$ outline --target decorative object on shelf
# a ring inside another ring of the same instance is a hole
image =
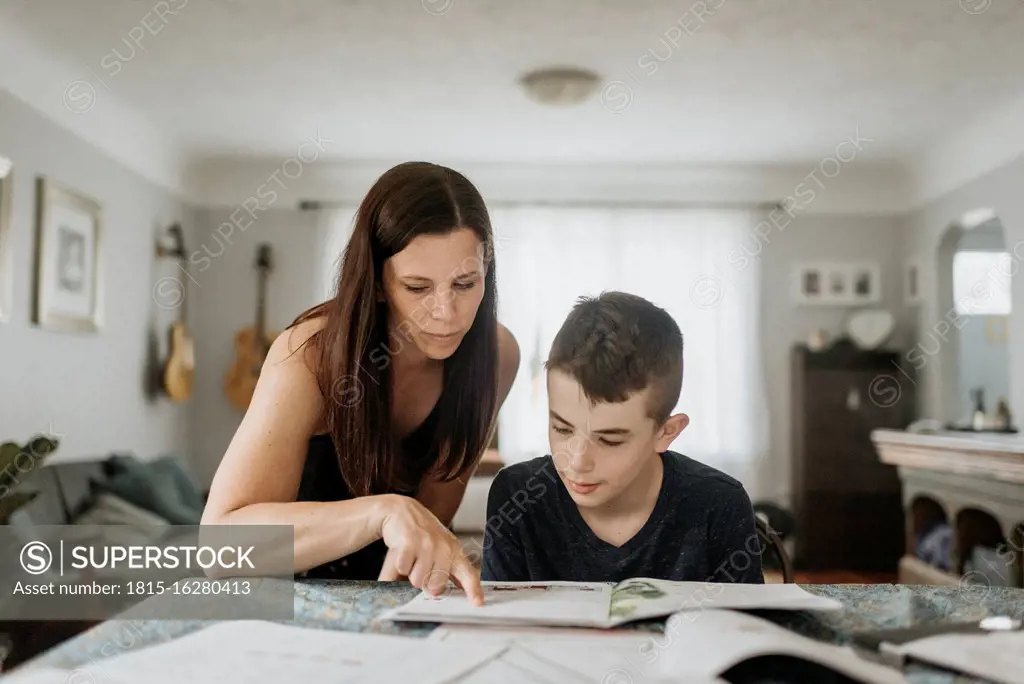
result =
[[[970,420],[966,424],[950,423],[946,426],[948,430],[960,432],[993,433],[1015,434],[1019,431],[1014,427],[1008,403],[1005,397],[1000,397],[994,412],[989,414],[986,410],[984,387],[970,390],[971,399],[973,407]]]
[[[267,276],[272,269],[271,245],[264,243],[257,248],[257,256],[255,265],[258,275],[257,282],[258,288],[255,326],[249,326],[237,332],[235,336],[236,361],[230,369],[225,379],[225,392],[230,402],[237,408],[244,411],[248,408],[261,372],[263,363],[275,336],[266,333],[265,312],[265,296]]]
[[[33,322],[44,328],[67,332],[95,332],[100,328],[102,316],[101,207],[95,200],[56,184],[45,177],[37,179],[37,218],[34,308]]]
[[[1000,397],[997,403],[996,414],[994,425],[995,429],[1000,430],[1009,430],[1013,428],[1012,414],[1009,408],[1009,404],[1005,397]]]
[[[8,474],[13,481],[5,483],[7,491],[0,499],[0,524],[7,525],[12,514],[35,499],[39,492],[18,487],[39,465],[44,459],[55,451],[59,445],[59,439],[37,434],[23,447],[12,441],[0,443],[0,472]]]
[[[164,390],[173,401],[182,402],[191,395],[195,366],[194,343],[187,329],[187,283],[179,281],[174,292],[180,291],[179,317],[172,325],[169,332],[169,354],[162,373],[162,385]],[[170,239],[170,246],[158,243],[157,252],[158,257],[170,257],[178,259],[184,264],[186,256],[183,233],[180,224],[176,223],[168,227],[167,234]],[[181,268],[184,273],[186,268],[182,264]]]
[[[922,418],[912,422],[906,429],[907,432],[918,434],[934,434],[940,432],[944,429],[943,423],[938,420],[930,418]]]
[[[975,388],[971,393],[974,407],[972,415],[972,426],[975,431],[981,431],[987,428],[987,424],[985,411],[984,394],[984,388]]]
[[[879,302],[881,295],[881,268],[879,264],[871,262],[818,262],[797,265],[793,272],[792,292],[794,301],[800,304],[823,305],[855,305]]]
[[[10,299],[11,286],[13,279],[13,259],[10,248],[10,224],[13,180],[13,163],[5,157],[0,156],[0,322],[6,320],[11,306]]]
[[[827,347],[829,342],[829,334],[824,329],[816,329],[811,332],[808,337],[807,344],[808,348],[812,351],[821,351]]]
[[[889,311],[882,309],[866,309],[853,313],[849,318],[846,325],[847,332],[850,337],[859,348],[867,350],[877,348],[889,338],[895,327],[895,318]]]
[[[905,263],[904,272],[904,303],[909,306],[914,306],[920,304],[922,300],[922,285],[921,281],[922,271],[922,265],[920,260],[916,259],[910,259]]]

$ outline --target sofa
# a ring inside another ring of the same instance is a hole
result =
[[[179,458],[167,456],[143,462],[128,454],[111,454],[102,458],[78,461],[47,463],[29,474],[13,490],[33,490],[38,494],[33,500],[12,514],[8,523],[18,537],[32,538],[37,526],[90,524],[110,526],[118,536],[117,543],[144,543],[174,533],[174,525],[198,524],[206,497],[195,484]],[[0,643],[4,643],[8,652],[1,662],[5,671],[95,625],[99,620],[0,620]]]

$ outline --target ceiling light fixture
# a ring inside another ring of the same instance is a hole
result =
[[[541,104],[549,106],[569,106],[581,104],[595,93],[599,85],[599,76],[592,71],[575,68],[546,68],[526,73],[518,81],[531,99]]]

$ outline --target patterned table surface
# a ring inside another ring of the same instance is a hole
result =
[[[800,585],[812,593],[837,599],[845,606],[842,611],[818,613],[780,611],[762,615],[805,636],[842,645],[854,631],[876,628],[892,628],[948,621],[975,620],[994,615],[1005,615],[1024,620],[1024,589],[977,586],[949,587],[881,584],[877,585]],[[419,592],[406,583],[264,580],[264,588],[282,600],[292,595],[294,612],[289,617],[275,618],[275,622],[315,628],[395,634],[419,637],[429,634],[436,625],[391,623],[377,619],[378,614],[409,600]],[[161,603],[166,597],[157,595],[22,665],[26,667],[48,666],[73,669],[128,650],[166,641],[213,624],[216,620],[160,620],[137,616],[161,615]],[[956,684],[977,681],[914,665],[906,675],[915,684]],[[646,621],[623,628],[659,632],[665,621]]]

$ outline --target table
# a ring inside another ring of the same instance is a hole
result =
[[[1005,615],[1024,620],[1024,589],[977,586],[960,587],[880,584],[876,585],[800,585],[809,592],[837,599],[844,604],[844,610],[832,613],[774,612],[765,615],[777,623],[812,638],[843,645],[854,631],[876,628],[895,628],[942,621],[976,620],[993,615]],[[297,581],[291,589],[287,580],[274,580],[282,583],[282,590],[294,592],[294,617],[281,623],[317,628],[425,637],[436,625],[385,622],[376,619],[384,610],[401,605],[419,592],[407,583],[390,583],[318,580]],[[201,620],[140,620],[132,618],[133,608],[22,664],[23,668],[45,666],[74,669],[114,654],[173,639],[213,623]],[[976,681],[922,666],[911,666],[907,678],[915,684],[959,684]],[[624,629],[643,630],[657,633],[663,628],[664,619],[627,625]],[[153,597],[138,605],[159,601],[165,597]]]

